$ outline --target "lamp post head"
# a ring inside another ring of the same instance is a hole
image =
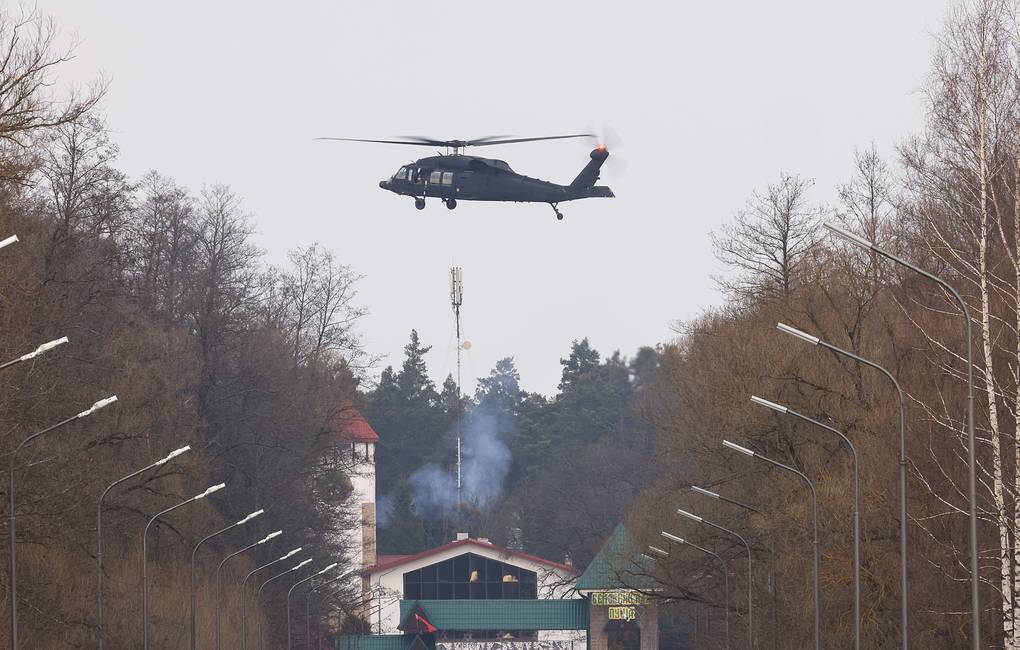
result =
[[[18,235],[12,235],[0,241],[0,249],[4,248],[10,245],[19,241]]]
[[[669,553],[666,551],[657,547],[649,545],[648,548],[650,552],[661,557],[669,557]]]
[[[281,561],[289,558],[293,556],[302,551],[302,547],[298,547],[293,549],[279,559]]]
[[[101,409],[119,400],[116,395],[95,402],[89,409],[87,409],[77,414],[76,418],[82,418],[92,414]]]
[[[709,490],[696,486],[692,485],[691,490],[703,495],[716,499],[720,499],[721,498],[719,494]]]
[[[684,539],[664,531],[661,531],[661,535],[668,540],[680,544],[685,544],[688,542]]]
[[[278,536],[282,535],[282,530],[278,530],[268,535],[262,539],[255,543],[258,545],[265,543]]]
[[[58,346],[68,342],[67,336],[42,344],[33,351],[24,355],[20,358],[23,362],[34,358],[39,355],[44,353]]]
[[[819,337],[814,336],[781,322],[778,322],[776,328],[780,331],[788,334],[814,345],[818,345],[820,341]]]
[[[679,508],[676,513],[699,523],[703,521],[703,518],[699,516]]]
[[[826,222],[822,225],[832,233],[848,241],[864,248],[874,248],[874,243],[842,227],[830,222]]]
[[[168,462],[174,458],[190,450],[190,444],[169,453],[166,457],[158,461],[157,461],[156,465],[160,465],[164,464]]]
[[[329,571],[338,566],[338,563],[332,563],[315,574],[316,575],[320,575]]]
[[[752,395],[750,399],[753,402],[760,405],[774,410],[785,415],[788,411],[788,408],[782,405],[769,401],[757,396]]]
[[[236,525],[241,525],[250,521],[256,518],[265,512],[264,510],[260,509],[251,513],[235,524]]]
[[[292,568],[291,571],[296,571],[300,569],[313,561],[312,559],[307,559]]]
[[[723,440],[722,443],[723,446],[743,454],[753,457],[755,456],[755,452],[745,447],[738,445],[727,440]]]
[[[201,499],[206,497],[224,488],[226,483],[220,483],[220,484],[212,486],[208,488],[202,493],[194,497],[195,500]]]

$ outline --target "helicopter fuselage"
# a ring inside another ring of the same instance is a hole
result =
[[[600,147],[591,152],[591,160],[572,183],[564,185],[526,176],[513,171],[505,161],[462,154],[442,155],[423,158],[402,167],[390,178],[380,182],[380,187],[397,194],[416,197],[416,206],[424,208],[423,199],[435,197],[442,200],[451,210],[459,200],[549,203],[560,217],[555,205],[561,202],[596,197],[614,197],[610,187],[595,185],[599,177],[599,170],[609,153]]]

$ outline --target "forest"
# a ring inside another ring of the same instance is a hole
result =
[[[955,5],[933,37],[930,67],[919,95],[925,121],[896,143],[863,144],[847,158],[847,179],[836,187],[815,187],[810,170],[763,170],[760,188],[733,188],[736,211],[710,238],[720,263],[720,304],[674,326],[674,337],[625,352],[595,349],[583,330],[558,360],[562,377],[554,395],[529,392],[511,357],[500,360],[468,396],[450,376],[439,386],[429,371],[430,345],[411,327],[400,363],[381,368],[365,350],[359,272],[313,236],[277,267],[256,244],[257,219],[227,185],[183,187],[162,170],[131,178],[118,168],[118,146],[104,116],[105,78],[83,88],[64,87],[59,73],[74,56],[55,20],[32,9],[0,9],[0,242],[0,365],[0,385],[0,442],[9,480],[0,483],[7,509],[0,541],[8,545],[16,514],[18,636],[23,647],[140,647],[143,563],[149,579],[149,634],[155,648],[186,645],[191,563],[195,560],[199,642],[211,647],[216,610],[224,647],[240,647],[242,594],[246,594],[249,637],[257,626],[274,645],[306,634],[304,624],[286,628],[283,585],[271,583],[259,597],[238,585],[255,570],[263,581],[301,560],[348,575],[356,570],[346,540],[351,469],[337,452],[349,417],[361,412],[378,433],[379,552],[405,555],[448,542],[460,531],[583,569],[621,521],[649,555],[622,571],[663,610],[664,647],[724,648],[726,620],[739,647],[806,648],[813,640],[812,502],[802,476],[817,494],[821,635],[835,645],[854,636],[854,468],[860,469],[861,646],[900,647],[900,400],[888,376],[854,357],[884,367],[902,388],[906,441],[908,628],[914,648],[966,648],[971,633],[966,324],[973,335],[982,644],[1020,649],[1020,27],[1015,0],[972,0]],[[308,601],[318,639],[366,629],[353,589],[340,588]],[[963,296],[969,322],[944,287],[875,251],[830,235],[829,222],[946,281]],[[104,619],[97,624],[97,506],[102,516]],[[713,551],[729,566],[729,594],[715,564],[693,546],[663,537],[663,531]],[[463,492],[458,500],[452,477],[457,431],[463,436]],[[10,610],[10,572],[0,572],[5,613]],[[678,508],[743,536],[737,537],[677,513]],[[36,356],[31,351],[63,336],[69,341]],[[219,582],[216,562],[253,544],[224,567]],[[722,445],[724,439],[755,452],[754,458]],[[89,406],[113,395],[117,401],[91,413]]]

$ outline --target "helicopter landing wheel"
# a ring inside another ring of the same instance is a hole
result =
[[[454,210],[457,206],[457,200],[453,198],[452,198],[445,200],[446,206],[449,210]]]
[[[554,203],[550,203],[550,205],[554,211],[557,220],[563,220],[564,216],[562,212],[558,208],[558,204]]]
[[[416,209],[421,210],[425,209],[425,200],[422,198],[416,198],[414,204]]]

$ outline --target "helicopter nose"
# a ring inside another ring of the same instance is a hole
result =
[[[383,180],[379,182],[379,187],[383,189],[389,189],[390,184],[388,180]]]

